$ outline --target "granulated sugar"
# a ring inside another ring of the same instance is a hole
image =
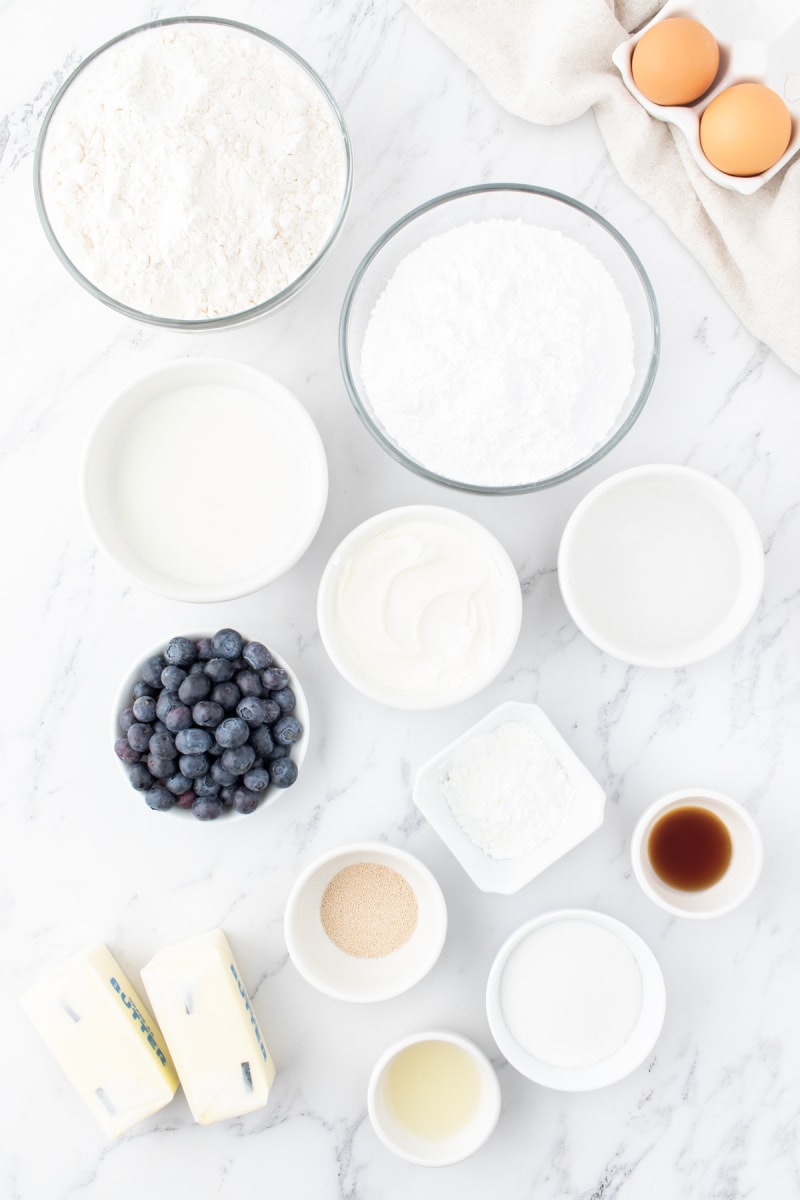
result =
[[[399,872],[379,863],[361,862],[341,869],[329,883],[322,897],[320,913],[325,932],[338,948],[350,955],[361,958],[380,958],[392,953],[406,944],[416,928],[418,912],[416,895],[408,882]]]
[[[560,762],[538,732],[525,723],[509,721],[488,732],[471,738],[455,751],[439,786],[457,823],[472,841],[491,857],[497,859],[517,858],[537,849],[555,834],[570,814],[575,798],[574,790]]]
[[[516,220],[494,219],[468,223],[425,241],[401,261],[373,309],[364,337],[361,365],[365,389],[378,421],[402,450],[428,469],[457,481],[486,486],[506,486],[549,478],[584,459],[609,437],[628,395],[634,374],[632,326],[625,303],[610,273],[586,247],[561,233]]]
[[[329,102],[302,66],[275,45],[247,31],[210,22],[190,22],[145,29],[115,43],[87,64],[61,97],[46,134],[41,169],[42,193],[48,218],[65,253],[82,274],[106,294],[145,314],[182,319],[202,319],[244,312],[282,291],[312,263],[331,233],[343,202],[346,174],[343,134]]]

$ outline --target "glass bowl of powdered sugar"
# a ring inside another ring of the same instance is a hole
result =
[[[601,826],[604,817],[605,793],[541,708],[528,702],[504,701],[418,769],[413,790],[414,803],[480,890],[487,893],[514,894]]]
[[[358,268],[345,298],[340,325],[340,356],[346,386],[359,417],[384,450],[405,467],[440,484],[481,493],[510,494],[533,491],[565,481],[598,461],[624,437],[641,412],[653,384],[659,355],[659,320],[653,290],[642,264],[621,234],[594,210],[563,194],[524,184],[485,184],[441,195],[404,216],[375,243]]]
[[[117,311],[146,323],[182,330],[225,328],[266,315],[296,295],[316,273],[339,234],[348,207],[352,183],[352,152],[343,117],[325,84],[296,52],[257,28],[215,17],[183,17],[158,20],[124,32],[89,55],[58,90],[40,130],[33,172],[37,206],[47,238],[67,270],[89,293]]]

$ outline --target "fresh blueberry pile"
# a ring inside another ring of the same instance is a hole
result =
[[[173,637],[161,653],[141,665],[130,703],[118,716],[122,734],[115,743],[116,756],[129,768],[130,782],[153,810],[164,811],[173,807],[189,810],[200,820],[214,820],[228,809],[247,815],[256,809],[269,786],[287,788],[295,782],[298,772],[290,750],[303,734],[301,722],[294,716],[295,698],[287,672],[273,662],[271,653],[261,642],[245,641],[237,631],[223,628],[209,638]]]

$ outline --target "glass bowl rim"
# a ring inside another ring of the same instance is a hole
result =
[[[300,54],[285,43],[265,31],[244,22],[217,16],[185,15],[157,19],[137,25],[112,37],[86,56],[62,82],[51,101],[37,136],[33,168],[36,209],[46,236],[56,255],[72,277],[97,299],[113,310],[145,324],[181,331],[205,331],[232,327],[255,320],[280,307],[299,291],[315,274],[340,234],[349,207],[353,185],[353,152],[349,133],[339,106],[324,81]],[[215,25],[232,28],[258,37],[295,62],[321,93],[329,106],[341,136],[345,159],[345,180],[339,212],[325,242],[303,272],[279,292],[258,304],[242,311],[209,318],[172,318],[144,312],[115,298],[102,290],[84,275],[67,255],[50,223],[42,191],[41,170],[48,130],[64,94],[89,64],[114,45],[143,32],[172,25],[188,25],[193,24]]]
[[[468,186],[443,193],[417,206],[396,221],[376,240],[358,265],[345,294],[339,322],[339,357],[344,383],[352,404],[366,429],[390,457],[419,476],[455,490],[490,495],[517,495],[541,490],[568,481],[597,463],[611,451],[631,429],[640,415],[653,386],[660,354],[660,319],[653,286],[638,256],[623,235],[603,216],[577,199],[555,190],[536,185],[517,182],[494,182]],[[652,345],[648,366],[638,397],[625,419],[609,438],[590,455],[563,471],[540,480],[510,485],[475,484],[453,479],[429,469],[406,454],[386,435],[368,411],[354,377],[347,345],[351,315],[356,295],[367,270],[382,250],[395,236],[418,218],[448,203],[472,196],[498,192],[513,192],[538,196],[564,205],[591,219],[615,240],[628,259],[641,284],[651,321]]]

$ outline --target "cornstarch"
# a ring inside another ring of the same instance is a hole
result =
[[[525,723],[510,721],[468,740],[454,754],[439,785],[456,821],[473,843],[494,859],[518,858],[535,850],[556,833],[571,811],[575,798],[574,790],[561,763],[537,731]]]
[[[464,224],[424,242],[402,259],[375,305],[364,336],[361,364],[364,386],[376,418],[401,449],[428,469],[457,481],[486,486],[508,486],[548,478],[583,460],[605,441],[615,426],[634,377],[633,333],[629,314],[613,277],[595,255],[572,238],[519,220],[491,219]]]
[[[240,313],[271,298],[295,280],[311,264],[331,234],[342,204],[347,173],[342,133],[329,102],[303,68],[278,47],[246,31],[206,21],[144,29],[113,44],[94,58],[66,89],[47,130],[41,164],[42,196],[53,231],[72,264],[105,294],[146,314],[183,319],[201,319]]]

